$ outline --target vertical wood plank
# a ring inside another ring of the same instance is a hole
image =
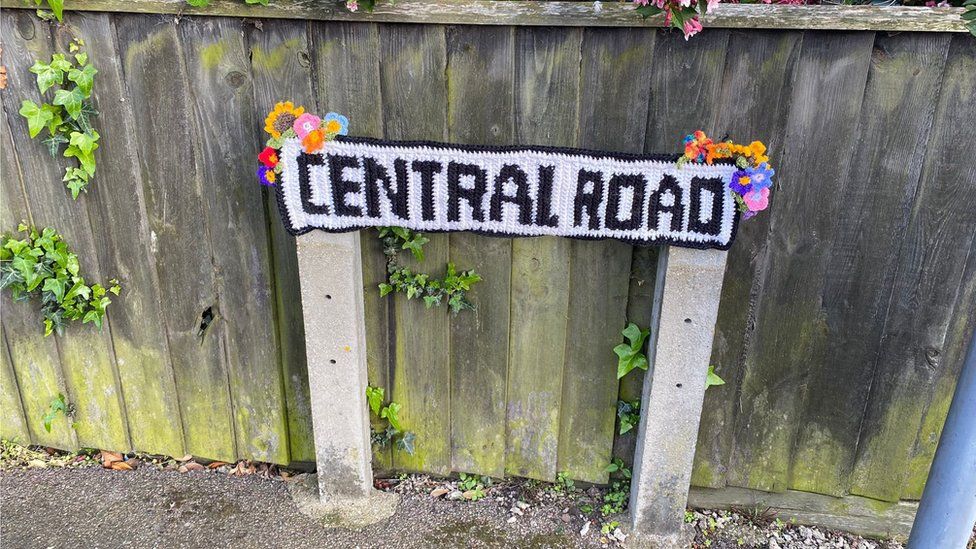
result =
[[[633,246],[619,242],[573,240],[571,244],[570,293],[565,364],[563,376],[557,468],[573,478],[603,484],[609,476],[605,469],[611,458],[615,421],[616,399],[619,387],[616,375],[616,357],[611,349],[622,340],[620,332],[626,324],[626,311]],[[581,81],[579,145],[585,148],[626,152],[641,152],[644,146],[651,67],[646,54],[654,48],[655,31],[647,29],[587,29],[583,33],[580,76]]]
[[[192,104],[192,138],[197,145],[197,170],[202,180],[207,214],[214,222],[209,226],[218,297],[217,311],[222,321],[217,327],[224,342],[239,455],[252,460],[285,464],[289,462],[288,430],[282,373],[279,367],[268,231],[261,188],[254,178],[255,156],[233,136],[251,136],[259,125],[253,102],[248,55],[239,21],[227,18],[194,18],[183,22],[180,27],[188,78],[194,83],[190,93]]]
[[[725,485],[727,468],[733,442],[732,437],[746,349],[756,334],[751,319],[763,278],[759,272],[764,268],[770,215],[766,213],[740,224],[735,244],[729,253],[713,344],[711,363],[726,383],[707,391],[704,402],[692,478],[693,485],[719,488]],[[727,134],[740,141],[762,140],[768,147],[773,166],[778,166],[781,158],[789,101],[782,99],[788,95],[802,40],[802,32],[750,31],[730,31],[725,70],[717,100],[718,115],[714,134],[718,139]],[[776,189],[771,203],[776,207]]]
[[[70,394],[65,395],[76,408],[74,422],[79,442],[84,446],[126,451],[131,449],[111,338],[111,310],[100,331],[91,325],[69,325],[62,336],[56,336],[66,383]],[[33,221],[39,228],[54,227],[64,236],[67,243],[78,254],[82,270],[89,283],[104,282],[109,278],[100,266],[86,209],[87,194],[74,201],[61,182],[63,174],[62,161],[44,157],[44,144],[30,139],[24,120],[10,120],[10,130],[22,173],[26,198],[30,205]],[[5,59],[9,77],[8,88],[18,90],[18,94],[3,93],[4,110],[8,113],[17,113],[21,99],[40,100],[34,77],[28,70],[36,58],[48,62],[54,50],[49,24],[41,21],[28,12],[8,12],[3,15],[6,28],[15,28],[21,40],[11,41],[7,46]]]
[[[919,187],[915,195],[904,240],[895,270],[892,294],[882,335],[884,343],[879,354],[852,478],[851,493],[894,502],[905,491],[906,483],[918,486],[919,482],[908,482],[908,463],[926,407],[952,368],[944,362],[947,335],[968,256],[972,251],[976,233],[976,167],[971,159],[952,151],[956,144],[973,142],[976,137],[976,97],[972,92],[976,84],[976,45],[970,37],[960,35],[952,40]]]
[[[265,200],[268,217],[279,343],[286,401],[291,460],[296,461],[315,462],[305,350],[305,338],[295,241],[286,231],[280,218],[274,193],[265,190]],[[317,110],[312,85],[313,79],[306,26],[303,22],[283,20],[266,20],[260,22],[260,28],[245,25],[245,32],[250,52],[255,110],[255,131],[250,134],[254,140],[253,151],[260,151],[268,136],[263,130],[263,120],[278,101],[291,101],[312,111]]]
[[[313,22],[310,26],[310,40],[313,45],[318,101],[322,111],[336,111],[350,118],[350,135],[380,138],[383,134],[382,99],[380,95],[379,56],[379,33],[375,24],[347,23],[317,24]],[[382,387],[387,395],[393,394],[390,379],[390,329],[391,299],[379,296],[378,285],[386,280],[387,273],[386,262],[382,244],[375,230],[362,230],[361,241],[365,308],[368,381],[373,386]],[[392,448],[373,445],[373,465],[376,470],[390,470],[392,466]],[[382,422],[371,414],[371,420],[378,428]]]
[[[511,259],[512,239],[491,237],[467,233],[455,233],[450,236],[450,257],[459,270],[475,269],[483,278],[469,294],[477,309],[464,312],[451,317],[451,395],[452,469],[499,477],[505,476],[505,407],[507,382],[511,281]],[[477,144],[511,144],[514,136],[514,29],[510,27],[448,27],[447,36],[448,131],[450,142]]]
[[[558,451],[559,419],[563,371],[566,348],[569,296],[570,241],[552,237],[514,239],[512,248],[511,309],[506,422],[507,426],[506,473],[550,481],[555,478]],[[579,102],[579,61],[582,33],[581,29],[521,28],[516,29],[516,119],[515,123],[516,141],[521,144],[542,144],[556,146],[574,146],[577,142]]]
[[[76,37],[84,40],[85,48],[98,72],[93,100],[100,113],[95,122],[101,129],[98,153],[99,160],[97,176],[89,188],[87,205],[93,228],[96,232],[95,245],[103,271],[116,275],[123,287],[123,294],[111,305],[112,336],[134,449],[148,453],[181,456],[185,454],[181,413],[167,339],[160,331],[162,322],[159,286],[136,150],[131,145],[136,126],[132,103],[126,95],[110,14],[77,13],[69,22],[69,32],[58,34],[61,50],[67,51],[67,42]]]
[[[5,333],[0,326],[0,380],[0,438],[24,445],[31,444],[31,438],[22,402],[19,388],[13,368]]]
[[[832,218],[832,241],[822,298],[829,335],[824,359],[808,376],[806,403],[799,411],[805,426],[799,430],[794,452],[790,485],[792,489],[838,496],[846,495],[861,423],[860,414],[851,412],[863,410],[869,393],[896,262],[913,198],[919,179],[951,35],[912,33],[877,37],[862,105],[858,134],[876,138],[857,141],[848,183],[842,191],[843,205]]]
[[[150,242],[155,244],[162,309],[184,424],[185,444],[189,454],[230,462],[237,457],[225,355],[220,335],[220,314],[205,193],[190,129],[188,79],[175,23],[170,19],[139,15],[116,15],[114,19],[126,84],[138,118],[139,129],[131,139],[137,148],[150,230]]]
[[[450,382],[450,314],[442,308],[427,310],[421,300],[407,300],[402,294],[394,297],[395,319],[395,366],[392,383],[394,400],[402,405],[400,418],[405,428],[417,434],[416,452],[412,455],[394,448],[393,456],[395,468],[445,474],[451,471]],[[384,107],[383,115],[386,138],[405,140],[414,139],[445,140],[447,127],[446,52],[444,27],[427,25],[382,25],[380,33],[380,78]],[[429,234],[430,242],[424,246],[425,261],[419,265],[407,254],[401,254],[401,263],[413,269],[421,269],[435,276],[442,276],[449,257],[449,236]]]
[[[857,121],[870,60],[874,35],[870,33],[809,33],[805,35],[792,88],[791,110],[786,131],[786,145],[778,171],[789,176],[789,184],[778,185],[775,205],[769,212],[771,240],[768,255],[768,269],[756,310],[757,337],[748,350],[735,429],[735,443],[728,479],[729,484],[769,491],[786,491],[804,389],[812,370],[822,364],[828,334],[822,302],[823,282],[831,245],[832,217],[821,214],[842,207],[839,196],[849,176],[852,149],[857,139]],[[810,135],[831,136],[812,147],[806,145]],[[818,214],[810,214],[810,204],[818,205]]]
[[[911,452],[908,466],[907,479],[901,492],[901,499],[920,500],[922,494],[957,384],[968,347],[968,341],[976,328],[976,316],[970,313],[976,310],[976,243],[970,249],[968,264],[962,280],[945,340],[946,344],[944,366],[944,372],[935,383],[931,399],[926,402],[916,440]]]

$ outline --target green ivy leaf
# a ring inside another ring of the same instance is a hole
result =
[[[54,62],[47,64],[38,60],[28,69],[36,75],[37,86],[42,94],[55,85],[59,85],[63,82],[64,70],[61,68],[63,64]]]
[[[84,96],[86,98],[90,96],[94,77],[98,71],[91,65],[86,65],[81,69],[73,68],[68,71],[68,80],[76,84]]]
[[[398,448],[406,452],[411,455],[413,455],[415,451],[415,434],[411,432],[405,432],[398,440],[396,444]]]
[[[70,144],[76,147],[86,154],[90,154],[98,147],[97,142],[101,136],[94,129],[91,134],[78,132],[72,132],[70,135]]]
[[[724,385],[725,381],[717,374],[715,373],[713,365],[709,365],[707,373],[706,382],[706,387]]]
[[[400,403],[392,402],[381,410],[380,417],[389,421],[390,426],[399,431],[403,430],[399,420],[398,414],[400,410]]]
[[[49,7],[55,15],[59,22],[63,20],[63,0],[47,0],[47,2]]]
[[[367,400],[370,408],[375,415],[379,416],[384,396],[384,389],[380,387],[367,386],[366,391]]]
[[[194,7],[207,7],[209,4],[209,0],[186,0],[187,4]]]
[[[51,111],[38,106],[37,104],[29,100],[23,100],[19,112],[20,115],[27,119],[29,134],[31,138],[36,137],[54,117]]]
[[[76,86],[69,91],[64,89],[60,89],[55,92],[55,96],[53,102],[54,105],[59,105],[64,106],[71,118],[77,119],[81,114],[83,102],[86,97],[80,88]]]
[[[390,284],[384,283],[379,284],[380,296],[383,297],[390,293],[395,289]]]

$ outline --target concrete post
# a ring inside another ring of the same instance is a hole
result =
[[[632,523],[627,545],[631,547],[675,548],[688,546],[682,535],[683,518],[686,505],[712,343],[727,255],[725,251],[668,247],[660,255],[652,321],[652,333],[648,343],[649,371],[643,386],[641,417],[631,485],[630,510]]]
[[[307,364],[317,471],[317,488],[310,485],[292,492],[302,509],[310,515],[327,519],[334,526],[357,526],[379,521],[393,513],[396,502],[394,496],[373,490],[368,410],[365,394],[367,382],[363,284],[359,233],[355,232],[334,234],[314,231],[297,238],[297,251],[305,331]]]

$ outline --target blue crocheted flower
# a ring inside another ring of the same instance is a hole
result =
[[[772,183],[772,178],[776,172],[767,163],[763,163],[755,167],[751,167],[746,169],[753,190],[759,190],[771,187]]]
[[[329,112],[324,118],[324,124],[327,129],[330,121],[336,121],[339,125],[338,135],[348,135],[348,127],[349,123],[348,118],[343,115],[333,112]]]

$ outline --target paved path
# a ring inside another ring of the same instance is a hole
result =
[[[182,474],[145,467],[135,471],[110,471],[97,468],[12,470],[0,472],[0,532],[3,548],[20,549],[55,547],[118,548],[124,547],[265,548],[361,548],[500,547],[540,548],[551,547],[601,547],[595,538],[587,546],[578,534],[578,526],[566,525],[546,514],[531,524],[529,519],[519,524],[508,524],[505,506],[493,501],[463,503],[434,500],[426,495],[407,495],[393,518],[360,532],[325,529],[297,511],[284,482],[256,477],[235,478],[209,471]]]

